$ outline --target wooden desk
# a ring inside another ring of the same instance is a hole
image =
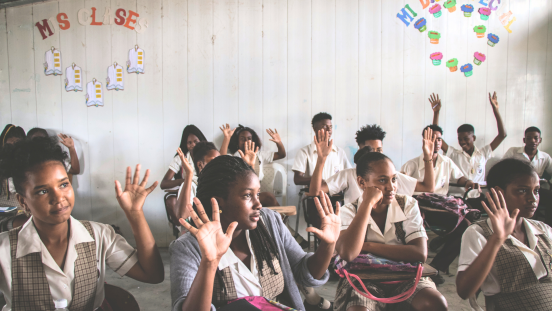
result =
[[[275,206],[273,207],[265,207],[267,208],[277,212],[284,215],[285,216],[290,216],[298,214],[295,206]]]
[[[390,281],[403,280],[411,278],[415,278],[416,276],[415,272],[394,272],[390,273],[382,272],[359,272],[357,273],[353,271],[354,275],[355,274],[363,280],[386,281]],[[423,264],[423,277],[432,276],[437,274],[437,270],[428,264]]]

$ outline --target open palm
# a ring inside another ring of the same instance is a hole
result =
[[[507,208],[502,192],[491,188],[490,193],[486,193],[487,198],[489,203],[488,207],[485,202],[482,202],[483,207],[487,213],[492,225],[493,235],[496,235],[499,239],[504,240],[511,234],[513,233],[515,227],[517,215],[519,214],[519,209],[514,210],[511,216]]]
[[[340,211],[340,207],[339,203],[336,203],[336,209],[335,214],[331,205],[331,201],[327,194],[322,191],[321,190],[319,194],[321,201],[317,198],[314,199],[316,207],[318,211],[321,221],[320,229],[312,227],[307,228],[307,232],[311,232],[315,234],[315,236],[323,242],[328,244],[332,244],[336,242],[339,237],[340,232],[341,228],[341,220],[339,215]]]
[[[319,156],[328,157],[331,152],[333,145],[333,140],[330,140],[330,137],[328,132],[323,129],[322,129],[318,131],[317,135],[314,136],[314,141],[317,148],[317,153]]]
[[[258,146],[255,150],[255,142],[251,141],[246,141],[244,147],[245,153],[240,150],[238,150],[238,151],[243,160],[249,165],[254,168],[255,166],[255,161],[259,148]]]
[[[150,188],[145,188],[147,183],[150,171],[146,170],[145,176],[141,183],[139,183],[140,171],[141,166],[139,163],[136,167],[134,177],[131,183],[132,176],[130,167],[127,167],[125,187],[123,192],[120,182],[116,180],[115,185],[116,197],[119,204],[125,212],[137,211],[141,211],[146,198],[155,188],[158,184],[157,180]]]

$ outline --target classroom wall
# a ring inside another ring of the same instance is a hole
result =
[[[289,156],[280,162],[288,168],[288,203],[296,204],[298,187],[294,186],[291,168],[297,151],[312,140],[311,117],[322,110],[333,114],[335,144],[344,148],[351,161],[356,148],[354,133],[362,124],[379,123],[387,132],[384,149],[398,167],[421,152],[421,130],[433,119],[427,97],[435,91],[443,100],[441,119],[447,143],[457,146],[455,129],[465,122],[476,127],[477,146],[488,144],[498,132],[487,97],[488,92],[496,91],[509,136],[494,154],[500,157],[509,147],[522,145],[523,130],[532,124],[543,129],[543,150],[552,151],[550,117],[552,61],[552,3],[547,0],[504,0],[488,21],[482,21],[475,11],[470,19],[463,16],[459,6],[465,2],[481,7],[477,1],[458,1],[456,12],[433,18],[418,0],[315,0],[60,0],[0,9],[0,124],[13,123],[28,129],[38,126],[54,132],[64,132],[76,138],[84,172],[74,178],[77,200],[74,217],[120,225],[127,238],[133,236],[114,195],[114,179],[123,181],[126,166],[138,164],[151,170],[151,180],[161,180],[179,144],[182,128],[192,122],[219,146],[223,138],[218,127],[224,123],[247,125],[257,130],[267,148],[277,150],[264,129],[276,128],[281,135]],[[83,68],[86,83],[95,77],[104,84],[104,107],[86,107],[83,92],[65,92],[63,76],[45,76],[42,65],[45,51],[53,45],[62,52],[63,70],[73,62]],[[78,9],[95,7],[101,22],[106,7],[132,10],[148,20],[148,28],[142,34],[119,25],[81,26],[76,19]],[[125,91],[105,91],[106,68],[114,62],[125,64],[128,52],[136,43],[146,52],[145,75],[125,74]],[[145,214],[159,244],[165,246],[172,240],[163,205],[163,191],[158,189],[146,200]],[[430,44],[427,35],[404,23],[396,17],[406,3],[427,21],[429,30],[438,30],[442,36],[438,45]],[[443,65],[448,58],[457,57],[461,64],[472,62],[475,50],[487,54],[487,60],[468,79],[459,71],[452,73]],[[54,34],[44,40],[34,23],[61,13],[66,12],[72,27],[64,31],[55,25]],[[479,24],[487,25],[488,31],[501,36],[496,47],[488,47],[486,39],[477,39],[472,29]],[[509,11],[516,17],[509,34],[496,16]],[[428,55],[439,50],[445,55],[441,66],[432,65]]]

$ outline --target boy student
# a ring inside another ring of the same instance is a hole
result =
[[[294,183],[297,185],[309,185],[316,165],[318,155],[316,145],[313,141],[312,143],[300,149],[300,150],[296,156],[294,164],[292,168],[294,172]],[[336,173],[344,169],[352,168],[343,149],[333,145],[332,150],[325,163],[322,174],[322,179],[327,179]],[[332,125],[332,115],[322,112],[315,115],[312,120],[312,127],[315,133],[317,133],[323,129],[327,132],[330,138],[331,138],[333,128]]]
[[[362,194],[360,188],[358,187],[356,169],[352,168],[345,169],[335,174],[325,181],[320,179],[322,175],[315,172],[321,171],[324,166],[325,158],[318,157],[314,175],[318,178],[312,178],[310,186],[310,194],[317,193],[321,190],[327,192],[331,195],[344,191],[344,204],[354,203]],[[376,124],[362,127],[356,134],[356,141],[360,148],[354,156],[355,165],[358,159],[366,153],[375,151],[376,152],[383,153],[382,143],[386,133]],[[435,187],[434,174],[432,167],[427,166],[423,182],[419,181],[414,178],[397,172],[397,193],[412,196],[415,191],[424,192],[433,192]],[[435,138],[431,129],[427,129],[424,133],[422,147],[423,153],[426,158],[430,158],[433,152]],[[321,142],[320,132],[318,132],[319,138],[315,137],[315,144],[318,146]]]
[[[485,167],[486,163],[492,156],[492,152],[500,145],[507,135],[499,110],[496,92],[491,96],[489,92],[489,100],[493,110],[497,124],[498,130],[498,134],[489,145],[484,146],[482,149],[478,149],[474,143],[476,141],[475,130],[471,124],[464,124],[457,128],[458,140],[461,150],[448,145],[443,139],[442,146],[443,152],[458,166],[465,177],[477,183],[481,183],[485,181]],[[441,101],[438,95],[433,94],[428,98],[434,112],[433,121],[434,126],[439,124],[439,114],[441,107]]]

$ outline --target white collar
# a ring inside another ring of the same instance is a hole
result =
[[[477,147],[477,146],[474,145],[474,150],[471,156],[461,148],[458,151],[462,154],[469,158],[471,158],[475,155],[479,153],[480,153],[480,151]]]
[[[313,140],[313,142],[310,145],[311,152],[312,152],[313,154],[318,152],[317,151],[316,145]],[[332,146],[332,150],[333,152],[337,152],[337,147],[334,142],[334,144]]]
[[[530,222],[527,219],[523,218],[523,223],[525,227],[527,239],[528,239],[529,247],[531,250],[535,250],[535,248],[538,242],[538,238],[537,235],[542,235],[546,233],[539,228],[535,226]],[[518,246],[524,247],[527,248],[527,247],[528,246],[521,242],[511,235],[507,236],[512,242]],[[490,229],[491,233],[493,232],[492,228],[492,224],[489,217],[489,219],[487,219],[487,223]]]
[[[395,223],[407,220],[405,213],[404,213],[395,197],[389,206],[387,210],[387,214],[385,228],[385,232],[389,231],[393,227]],[[379,228],[379,227],[373,219],[370,214],[369,221],[370,226],[371,224],[371,229],[382,236],[384,235]],[[362,194],[358,200],[358,207],[359,209],[361,204],[363,200]]]
[[[530,157],[526,154],[524,148],[526,147],[519,147],[517,151],[517,152],[523,154],[528,160],[529,158]],[[543,159],[546,157],[539,151],[541,150],[537,150],[537,152],[534,159],[536,158],[539,159]]]

